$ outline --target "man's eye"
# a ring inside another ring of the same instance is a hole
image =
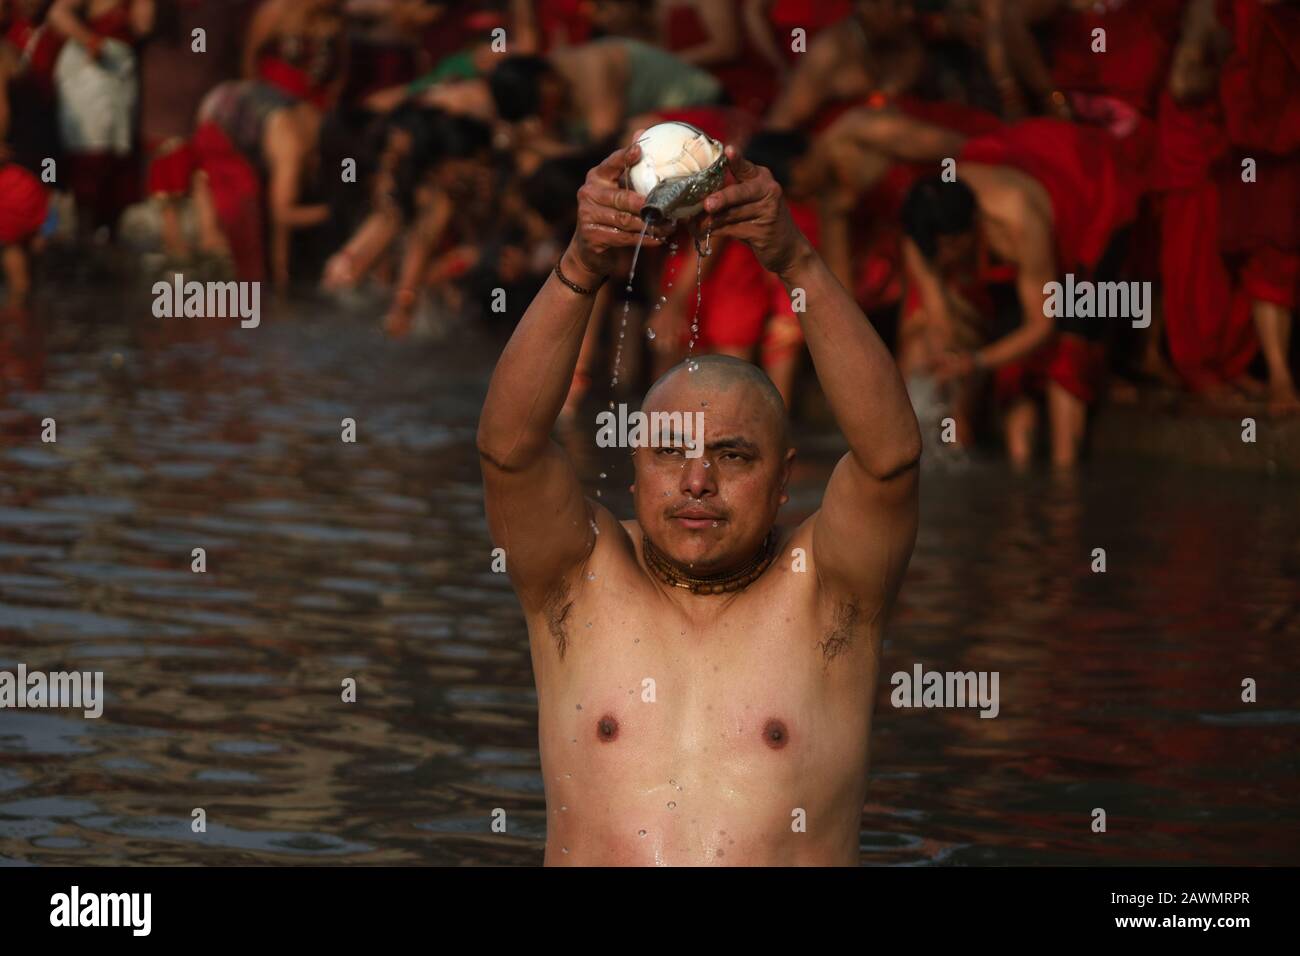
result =
[[[674,447],[662,447],[657,450],[661,456],[674,456],[680,453],[680,450]]]

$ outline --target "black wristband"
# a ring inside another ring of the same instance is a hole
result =
[[[569,288],[580,295],[591,295],[598,291],[607,279],[607,276],[603,276],[597,284],[591,289],[584,288],[569,280],[563,273],[560,266],[560,262],[558,259],[554,269],[555,276]]]

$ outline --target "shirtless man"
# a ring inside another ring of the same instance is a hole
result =
[[[957,140],[939,130],[908,137],[909,150],[932,142],[938,159],[960,141],[953,182],[936,177],[916,183],[903,208],[905,266],[919,306],[917,316],[905,315],[899,338],[921,342],[947,339],[947,345],[931,358],[939,379],[966,390],[975,372],[993,372],[1005,414],[1003,423],[1009,458],[1020,467],[1032,458],[1038,419],[1037,393],[1041,388],[1048,412],[1052,464],[1066,468],[1077,463],[1085,435],[1088,404],[1096,399],[1104,369],[1105,319],[1054,318],[1046,309],[1047,285],[1073,272],[1092,281],[1112,280],[1123,227],[1134,219],[1141,181],[1123,168],[1107,133],[1052,119],[1034,119],[982,136]],[[1003,334],[995,334],[981,348],[959,342],[965,292],[997,280],[1012,280],[1019,299],[1019,325]],[[896,122],[925,131],[926,125],[904,117]]]
[[[636,519],[623,521],[583,493],[573,465],[549,434],[564,401],[592,304],[592,291],[619,269],[641,230],[641,196],[618,187],[619,177],[640,155],[636,146],[616,151],[590,173],[578,196],[578,231],[531,305],[497,364],[477,433],[492,539],[507,552],[507,566],[525,613],[539,701],[539,741],[548,807],[547,864],[856,864],[867,777],[868,746],[882,630],[910,556],[916,532],[920,432],[892,358],[854,302],[795,226],[772,175],[726,147],[737,181],[707,199],[702,226],[748,244],[765,268],[807,296],[801,323],[820,382],[850,447],[829,481],[821,509],[795,529],[774,528],[794,459],[783,403],[761,371],[733,357],[703,357],[669,371],[645,396],[646,412],[704,414],[702,443],[634,450]]]

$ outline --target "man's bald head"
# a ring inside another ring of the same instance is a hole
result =
[[[763,417],[771,423],[780,445],[779,451],[783,452],[791,446],[790,425],[784,401],[776,387],[762,369],[747,361],[725,355],[705,355],[687,359],[670,368],[649,389],[643,401],[643,408],[647,410],[657,407],[657,400],[677,394],[676,386],[683,381],[694,388],[728,394],[738,389],[750,392],[754,403],[762,410]]]

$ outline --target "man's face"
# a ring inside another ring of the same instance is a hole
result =
[[[641,447],[634,450],[634,505],[639,524],[655,546],[676,564],[700,575],[731,571],[745,564],[755,554],[774,523],[778,509],[788,498],[785,489],[794,452],[784,446],[784,410],[777,410],[758,386],[748,382],[715,379],[702,364],[698,372],[679,370],[654,389],[642,411],[703,415],[703,454],[688,458],[686,448]]]

